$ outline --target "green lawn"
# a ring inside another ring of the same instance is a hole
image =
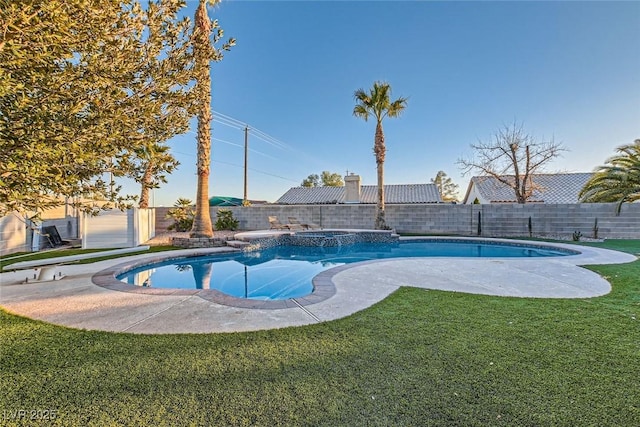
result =
[[[7,265],[19,262],[67,256],[79,254],[108,251],[113,249],[59,249],[55,250],[48,250],[31,253],[16,253],[0,258],[0,269]],[[108,256],[98,257],[77,261],[76,264],[85,264],[134,255],[180,249],[172,246],[152,246],[147,250],[143,250],[139,252]]]
[[[640,426],[640,261],[624,265],[589,267],[612,281],[613,293],[603,297],[577,300],[505,298],[403,288],[373,307],[340,320],[312,326],[250,333],[148,336],[72,330],[0,312],[0,425],[12,425],[14,410],[57,411],[54,424],[67,426],[108,425],[189,425],[430,426],[535,426]],[[600,245],[640,253],[640,241],[608,241]]]

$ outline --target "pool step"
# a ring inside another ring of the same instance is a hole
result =
[[[252,243],[244,241],[236,240],[230,240],[226,242],[227,246],[233,247],[236,248],[243,248],[251,244]]]

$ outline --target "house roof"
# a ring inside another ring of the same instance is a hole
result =
[[[329,204],[344,203],[345,187],[328,187],[294,187],[290,189],[275,202],[277,204]],[[385,185],[385,203],[392,204],[431,203],[438,203],[442,202],[439,192],[435,184],[405,184],[403,185]],[[361,185],[360,203],[367,204],[373,204],[377,203],[377,185]]]
[[[536,174],[532,175],[533,182],[538,188],[534,190],[528,201],[555,204],[568,204],[579,203],[578,195],[580,191],[586,183],[591,177],[593,173],[559,173],[557,174]],[[477,190],[483,197],[491,203],[515,203],[516,199],[514,194],[514,190],[501,182],[497,178],[489,176],[476,176],[471,178],[464,201],[466,203],[473,185],[475,185]],[[513,176],[506,175],[503,177],[513,179]]]

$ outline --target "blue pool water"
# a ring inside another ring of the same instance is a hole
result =
[[[184,289],[215,289],[233,297],[264,300],[278,300],[305,296],[313,292],[312,278],[319,273],[335,266],[369,260],[408,257],[538,257],[572,255],[570,251],[557,250],[546,247],[513,245],[464,241],[433,241],[406,241],[393,244],[381,244],[367,243],[328,248],[323,247],[279,246],[265,250],[174,259],[135,268],[117,276],[117,279],[132,285],[159,288]]]

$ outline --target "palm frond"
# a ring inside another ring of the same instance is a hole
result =
[[[387,115],[392,118],[399,117],[402,112],[403,112],[407,105],[407,98],[401,97],[391,103],[388,109]]]
[[[398,117],[407,104],[407,98],[401,97],[392,102],[390,100],[391,88],[388,83],[381,81],[376,81],[371,89],[367,93],[364,89],[359,89],[354,92],[354,98],[357,102],[353,111],[353,115],[367,120],[371,116],[375,116],[378,123],[381,123],[384,117]]]
[[[365,107],[364,105],[359,104],[354,107],[353,114],[354,116],[362,118],[367,122],[370,114],[370,110]]]
[[[633,144],[622,146],[617,149],[618,154],[607,160],[608,165],[602,166],[598,170],[586,184],[579,193],[579,197],[582,202],[614,202],[618,203],[616,211],[619,213],[623,203],[628,202],[632,202],[640,200],[640,140],[635,140]]]

